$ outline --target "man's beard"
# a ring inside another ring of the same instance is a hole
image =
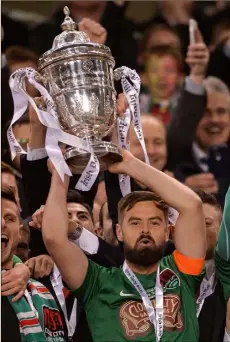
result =
[[[136,265],[143,266],[149,266],[154,264],[160,260],[164,255],[165,246],[165,242],[163,242],[161,246],[157,247],[154,240],[153,240],[151,236],[147,235],[141,235],[138,239],[134,247],[135,248],[130,248],[124,241],[123,245],[123,249],[125,257],[128,261]],[[138,242],[144,238],[148,238],[151,242],[152,240],[152,244],[153,245],[149,246],[138,247]]]

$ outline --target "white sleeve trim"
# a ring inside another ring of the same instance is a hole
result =
[[[225,328],[225,333],[223,342],[230,342],[230,335],[228,334],[226,329]]]
[[[30,148],[28,144],[27,149],[27,160],[29,161],[33,161],[43,159],[47,157],[47,153],[45,148],[41,148],[33,149]]]
[[[185,78],[185,90],[195,95],[204,95],[205,93],[205,88],[201,85],[194,83],[190,77],[189,76]]]

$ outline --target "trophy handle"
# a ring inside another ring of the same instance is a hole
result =
[[[21,89],[28,97],[31,96],[27,93],[26,86],[26,77],[29,81],[29,78],[33,79],[33,81],[34,81],[44,86],[44,85],[46,81],[45,79],[39,72],[32,68],[26,68],[24,69],[20,69],[15,72],[15,79],[17,83],[19,89]],[[38,108],[41,107],[40,101],[38,101],[34,100],[36,105]]]
[[[123,73],[123,72],[122,68],[118,68],[113,71],[114,76],[114,80],[117,81],[121,80]]]

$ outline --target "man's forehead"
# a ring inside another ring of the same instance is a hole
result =
[[[14,175],[10,173],[6,172],[2,172],[1,177],[3,178],[1,179],[7,181],[7,183],[11,183],[7,185],[12,185],[12,183],[15,187],[16,183],[16,179]]]
[[[161,209],[159,209],[153,201],[141,201],[143,202],[138,202],[129,210],[125,212],[125,217],[128,218],[134,215],[142,218],[146,218],[149,216],[153,217],[156,213],[159,217],[161,214],[162,216],[164,215]]]
[[[165,139],[166,132],[165,129],[161,121],[157,119],[146,115],[147,116],[143,116],[141,121],[142,125],[143,133],[145,137],[150,136],[152,137],[152,139],[159,138]],[[134,130],[134,127],[132,126],[130,137],[132,140],[137,139],[136,134]]]
[[[67,207],[69,211],[79,211],[89,213],[89,212],[82,204],[73,202],[71,202],[67,204]]]
[[[209,91],[207,92],[208,96],[208,104],[216,105],[221,103],[222,106],[228,105],[230,100],[230,96],[227,94],[219,92],[211,91]]]
[[[221,213],[219,209],[216,207],[212,205],[207,203],[203,203],[203,210],[205,218],[213,219],[221,217]]]
[[[17,215],[19,215],[18,207],[17,204],[9,200],[2,198],[1,201],[1,205],[2,209],[1,207],[3,213],[9,212],[13,213],[12,212]]]

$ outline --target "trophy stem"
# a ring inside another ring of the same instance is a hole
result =
[[[108,164],[115,162],[121,162],[122,158],[121,154],[117,146],[110,142],[102,141],[98,140],[91,144],[93,150],[99,161],[100,165],[100,170],[102,171],[107,169]],[[75,147],[70,147],[64,152],[64,157],[71,170],[74,174],[81,174],[85,168],[88,163],[90,157],[90,153],[84,152]]]

